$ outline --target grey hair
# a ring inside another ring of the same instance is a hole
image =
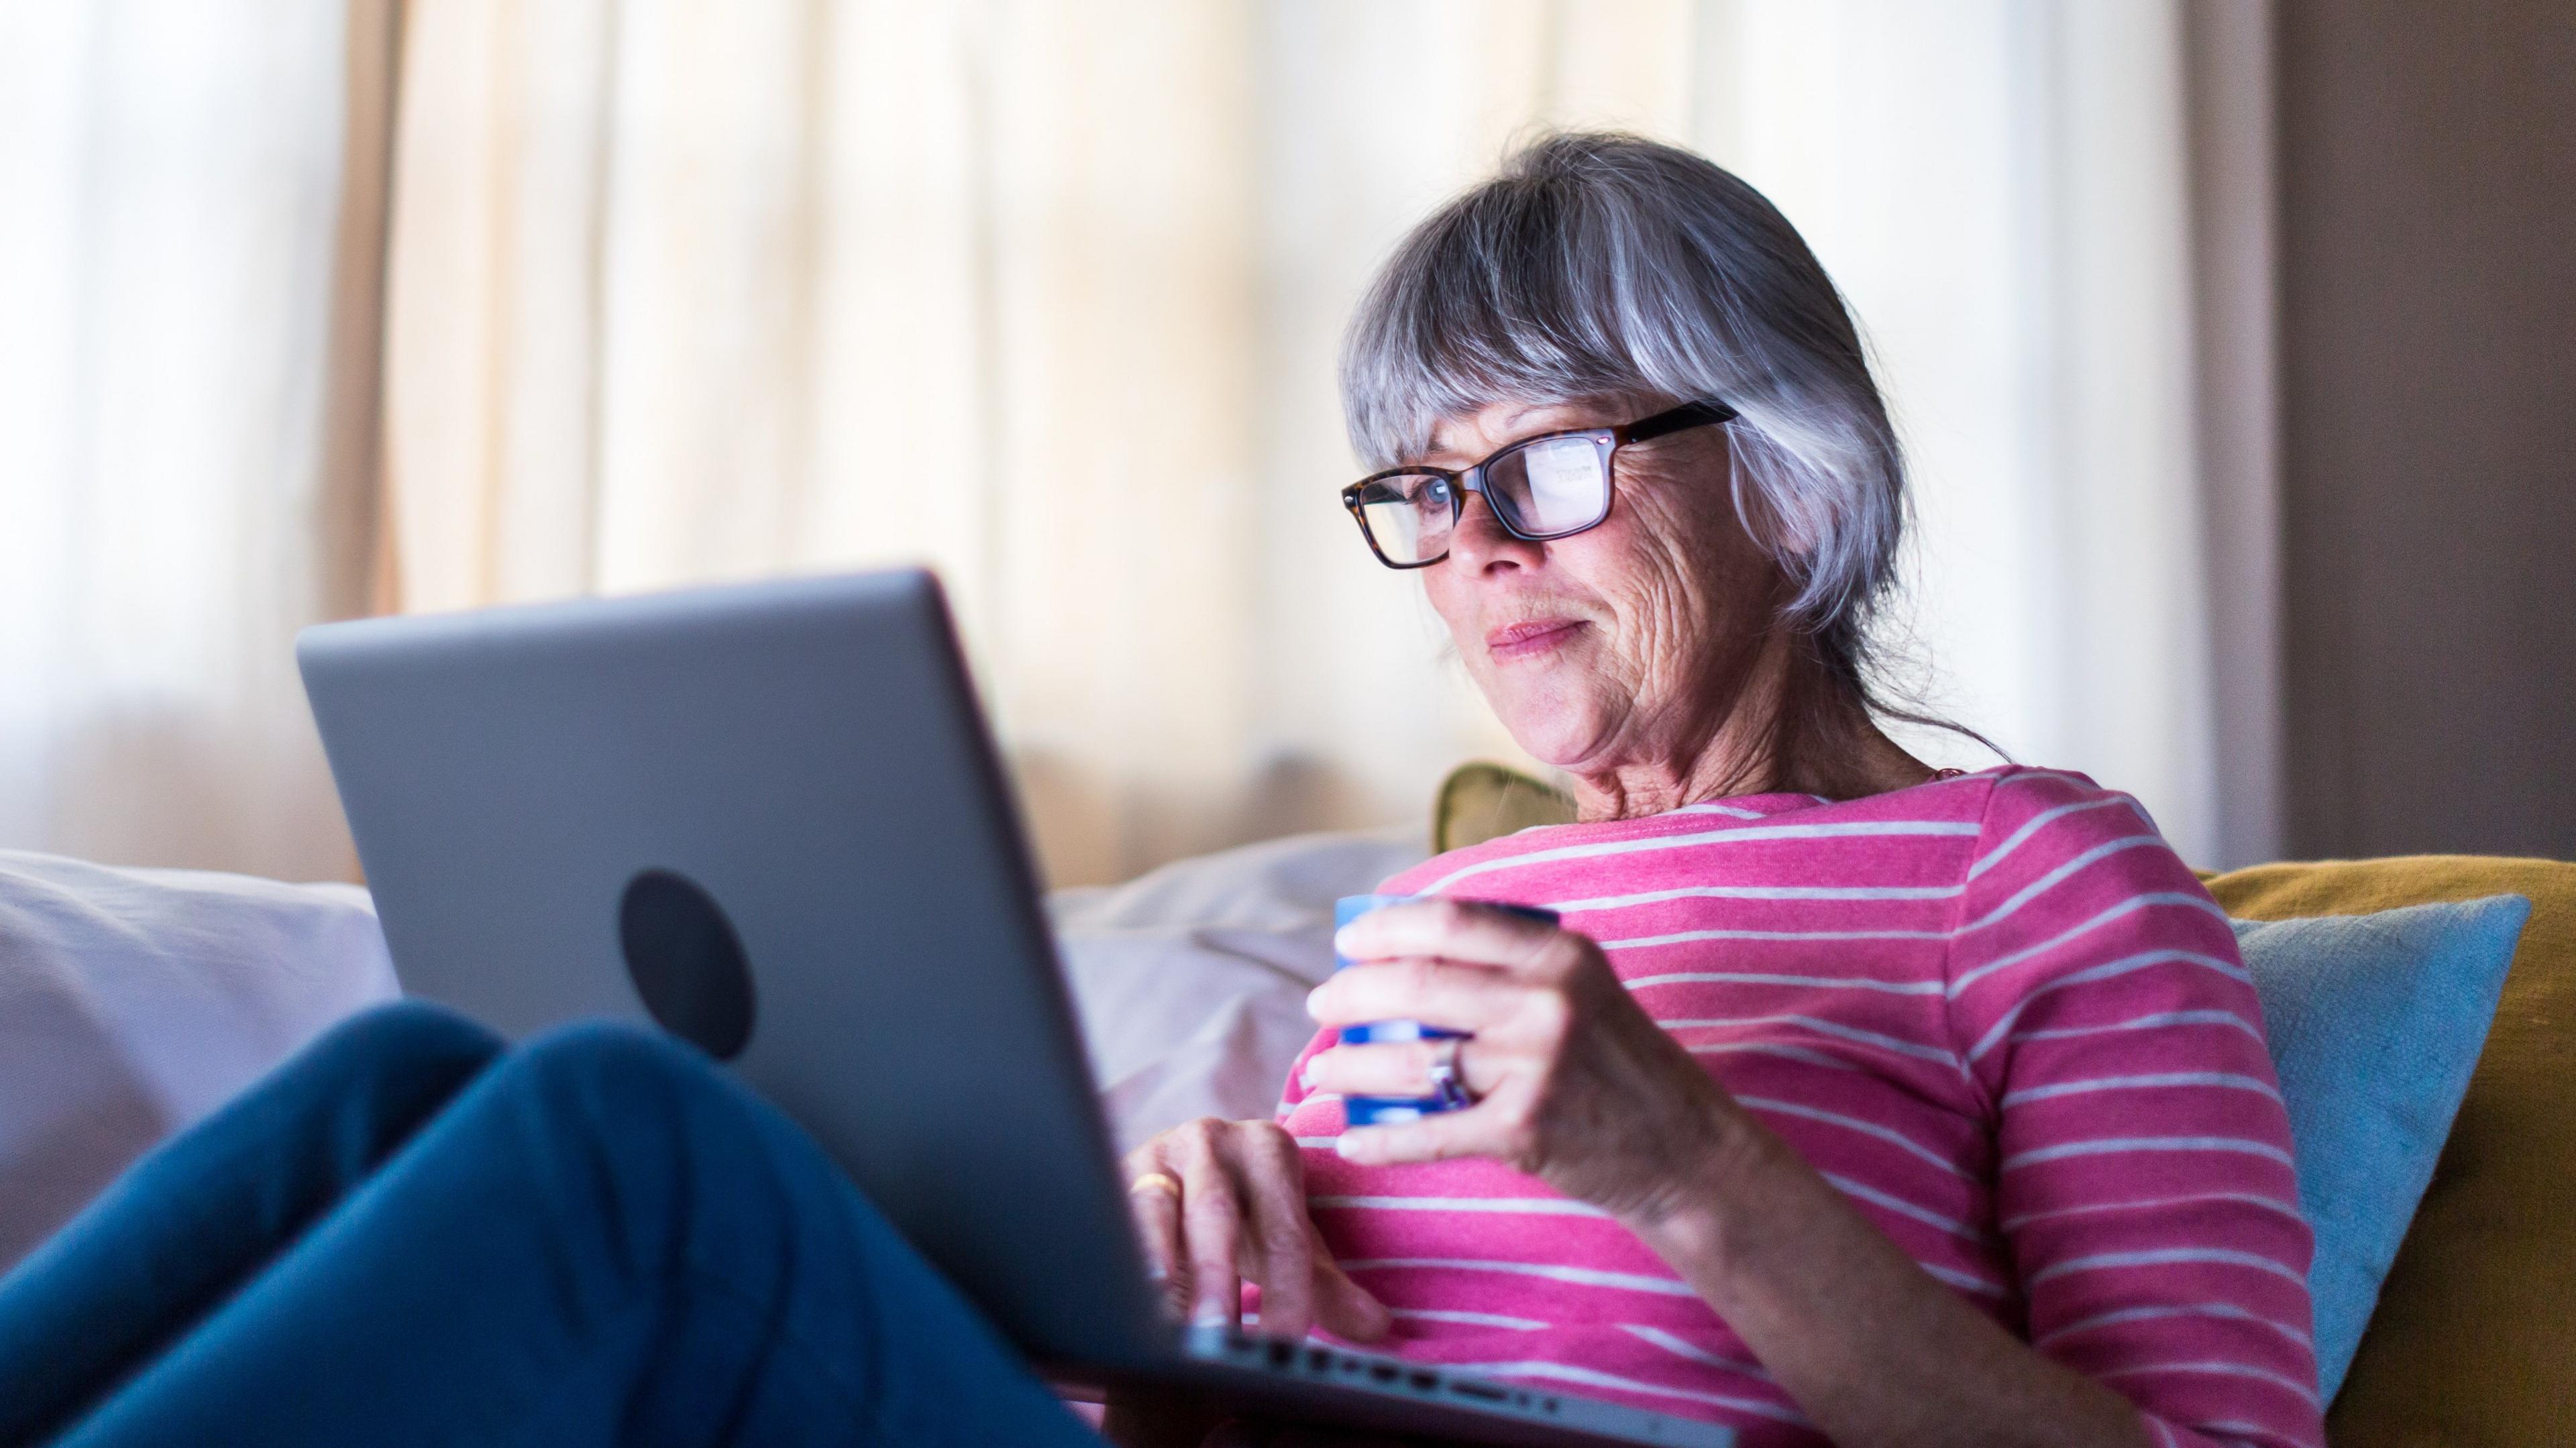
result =
[[[1612,133],[1550,133],[1515,151],[1497,175],[1444,206],[1407,235],[1369,288],[1347,332],[1340,371],[1351,443],[1372,469],[1420,459],[1438,423],[1497,403],[1720,398],[1740,413],[1727,427],[1736,513],[1795,587],[1782,618],[1811,637],[1825,666],[1868,703],[1869,625],[1892,585],[1908,507],[1901,449],[1841,294],[1789,221],[1756,189],[1697,154],[1642,138]]]

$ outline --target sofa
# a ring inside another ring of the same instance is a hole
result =
[[[2517,893],[2532,904],[2466,1092],[2327,1422],[2337,1445],[2518,1445],[2576,1441],[2576,1026],[2576,865],[2536,860],[2428,858],[2271,865],[2205,877],[2213,896],[2240,920],[2363,914],[2424,902]],[[185,1127],[334,1020],[395,993],[394,977],[362,889],[289,885],[195,872],[127,870],[0,852],[0,1266],[15,1258],[154,1140]],[[1121,1147],[1194,1115],[1266,1116],[1288,1062],[1311,1033],[1302,998],[1330,969],[1330,904],[1439,851],[1571,817],[1571,802],[1544,783],[1493,765],[1468,765],[1441,787],[1430,833],[1302,835],[1181,862],[1117,887],[1055,891],[1048,904],[1108,1117]]]

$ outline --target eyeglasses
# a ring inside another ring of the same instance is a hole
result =
[[[1568,537],[1599,525],[1610,513],[1615,458],[1620,447],[1700,426],[1722,424],[1739,415],[1723,401],[1705,397],[1621,426],[1568,430],[1521,439],[1461,472],[1414,466],[1376,473],[1342,490],[1341,497],[1379,561],[1394,569],[1420,568],[1445,559],[1468,493],[1482,493],[1500,525],[1513,537],[1534,542]]]

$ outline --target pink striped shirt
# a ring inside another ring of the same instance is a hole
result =
[[[2307,1274],[2312,1240],[2297,1208],[2288,1129],[2253,992],[2226,919],[2134,801],[2076,774],[2009,767],[1839,804],[1782,793],[1704,803],[1645,819],[1539,828],[1438,857],[1389,881],[1385,890],[1547,905],[1599,943],[1635,998],[1744,1105],[1795,1148],[1924,1269],[2048,1356],[2126,1395],[2165,1443],[2321,1444]],[[1734,1425],[1748,1445],[1815,1443],[1821,1436],[1734,1333],[1647,1247],[1611,1219],[1507,1167],[1484,1160],[1363,1169],[1338,1157],[1339,1099],[1300,1091],[1293,1067],[1282,1118],[1304,1147],[1311,1209],[1337,1259],[1397,1313],[1394,1353]]]

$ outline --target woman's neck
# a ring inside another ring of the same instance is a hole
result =
[[[1625,759],[1571,775],[1580,820],[1587,822],[1645,817],[1703,801],[1747,794],[1794,792],[1841,800],[1909,787],[1934,777],[1932,768],[1915,759],[1883,732],[1851,689],[1837,685],[1811,653],[1776,633],[1730,698],[1707,711],[1713,722],[1653,758]]]

